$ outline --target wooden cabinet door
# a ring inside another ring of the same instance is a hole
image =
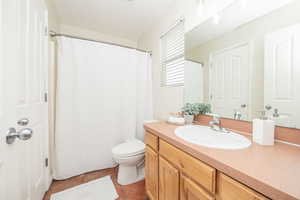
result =
[[[213,197],[198,185],[195,182],[184,176],[181,177],[180,186],[180,192],[181,196],[180,200],[214,200],[214,197]]]
[[[158,154],[149,147],[147,145],[146,149],[145,158],[145,173],[146,191],[147,195],[150,199],[151,200],[158,200],[158,158]]]
[[[221,173],[218,173],[217,180],[217,199],[220,200],[266,200],[269,199],[263,196],[246,186]]]
[[[174,167],[167,161],[161,157],[159,159],[159,200],[179,200],[179,171]]]
[[[215,169],[200,161],[200,160],[193,157],[181,150],[166,142],[162,140],[160,140],[159,148],[160,154],[161,155],[162,155],[166,158],[175,166],[182,172],[188,176],[194,181],[201,185],[205,189],[213,194],[215,193],[215,187],[216,169]]]

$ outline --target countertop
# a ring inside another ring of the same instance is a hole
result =
[[[270,198],[277,200],[300,200],[300,147],[276,142],[274,146],[262,146],[254,143],[248,148],[240,150],[223,150],[208,148],[193,144],[185,141],[179,138],[175,135],[174,131],[178,126],[166,123],[167,122],[158,122],[154,123],[148,123],[143,126],[148,131],[158,136],[162,139],[186,152],[211,166],[259,192]]]

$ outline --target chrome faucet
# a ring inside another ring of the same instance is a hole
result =
[[[215,126],[220,127],[220,116],[216,114],[212,114],[213,118],[213,120],[209,122],[210,127],[213,129],[215,128],[213,127],[217,127]]]
[[[279,110],[278,109],[274,109],[273,117],[276,118],[280,117],[279,112]]]
[[[209,122],[209,125],[212,130],[225,133],[229,133],[230,131],[229,132],[226,128],[222,127],[221,122],[220,115],[216,114],[211,114],[212,117],[213,115],[213,120]]]
[[[234,114],[234,118],[233,116],[234,120],[241,120],[242,116],[241,112],[237,110],[235,110]]]

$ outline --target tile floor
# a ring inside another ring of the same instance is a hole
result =
[[[120,197],[116,200],[144,200],[146,199],[145,188],[145,181],[141,181],[137,183],[125,186],[120,186],[122,185],[117,184],[116,178],[117,172],[117,168],[114,168],[110,169],[106,169],[92,172],[77,176],[66,180],[58,181],[54,181],[51,185],[49,190],[45,195],[44,199],[42,200],[50,200],[50,198],[51,194],[62,191],[81,184],[100,178],[108,175],[112,175],[112,178],[119,196]]]

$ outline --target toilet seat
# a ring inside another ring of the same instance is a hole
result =
[[[143,154],[145,151],[145,144],[142,142],[138,140],[130,140],[118,145],[112,149],[112,151],[113,155],[120,158],[124,158],[134,156],[141,154]]]

